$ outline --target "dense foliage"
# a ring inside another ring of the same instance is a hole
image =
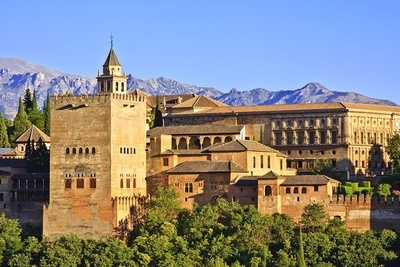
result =
[[[54,241],[44,240],[40,241],[32,237],[21,241],[19,228],[16,221],[0,216],[0,261],[3,266],[173,266],[281,266],[396,266],[398,238],[395,232],[388,230],[380,232],[369,231],[365,233],[346,231],[343,222],[336,218],[332,220],[328,219],[321,205],[315,204],[307,206],[299,224],[294,223],[290,217],[277,214],[271,216],[261,215],[254,206],[241,206],[235,202],[231,203],[219,198],[215,204],[202,206],[195,205],[192,211],[179,208],[179,203],[176,192],[170,188],[158,190],[149,203],[143,204],[145,212],[137,213],[131,223],[138,225],[137,232],[124,240],[113,238],[102,240],[84,240],[76,236],[66,236]]]

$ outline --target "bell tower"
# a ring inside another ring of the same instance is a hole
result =
[[[97,82],[98,80],[98,93],[103,94],[113,93],[120,94],[126,94],[127,78],[125,72],[122,76],[122,67],[115,52],[113,48],[113,37],[111,34],[111,45],[109,53],[103,65],[103,72],[100,76],[100,71],[98,71]]]

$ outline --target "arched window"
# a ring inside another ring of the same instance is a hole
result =
[[[287,187],[286,190],[286,194],[290,194],[291,192],[291,191],[290,187]]]
[[[210,146],[211,144],[210,138],[209,137],[205,137],[203,140],[203,142],[202,147],[205,148]]]
[[[70,149],[68,148],[66,148],[66,154],[70,154]]]
[[[115,83],[116,90],[117,92],[119,88],[118,87],[118,82]]]
[[[123,152],[123,148],[121,147],[120,147],[120,154],[124,153]]]
[[[215,137],[214,140],[213,144],[220,143],[221,143],[221,138],[219,137]]]
[[[85,148],[85,154],[89,154],[89,148]]]
[[[302,187],[302,194],[306,194],[307,192],[307,191],[306,187]]]
[[[83,152],[83,150],[80,146],[79,150],[79,154],[82,154]]]
[[[179,141],[178,148],[179,150],[183,150],[187,149],[187,144],[186,139],[182,137],[182,139],[181,137]]]
[[[121,91],[124,92],[124,82],[122,82],[121,85]]]
[[[73,148],[72,150],[72,154],[76,154],[76,148]]]
[[[136,153],[136,149],[134,147],[133,152],[135,155]]]
[[[298,194],[298,187],[295,187],[294,190],[294,194]]]
[[[92,147],[92,153],[95,154],[96,152],[96,151],[95,147]]]
[[[272,194],[272,190],[271,186],[266,186],[265,189],[265,196],[271,196]]]
[[[233,141],[231,140],[233,139],[229,136],[226,136],[228,137],[225,137],[225,143]]]

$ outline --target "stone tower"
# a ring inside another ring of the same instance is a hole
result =
[[[52,238],[56,238],[62,235],[75,234],[85,238],[99,238],[113,235],[114,230],[120,220],[124,219],[129,213],[130,206],[134,203],[135,195],[146,195],[146,185],[145,181],[146,169],[146,156],[145,152],[146,136],[146,103],[144,97],[127,94],[126,89],[127,76],[121,74],[121,65],[112,46],[103,67],[103,74],[97,77],[99,89],[98,95],[70,96],[72,95],[53,96],[51,100],[51,138],[50,171],[50,202],[44,209],[44,219],[43,234]]]

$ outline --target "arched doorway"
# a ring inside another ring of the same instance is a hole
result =
[[[272,190],[271,186],[268,186],[268,184],[265,188],[265,196],[271,196],[272,194]]]

